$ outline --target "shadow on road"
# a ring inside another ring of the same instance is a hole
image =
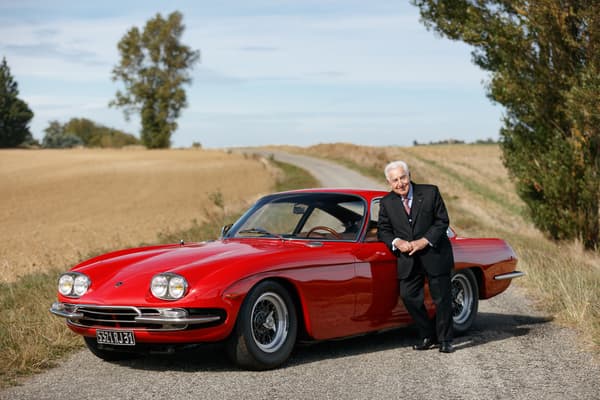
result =
[[[299,343],[289,361],[285,364],[284,368],[291,368],[295,366],[330,359],[334,359],[401,348],[409,349],[417,339],[416,330],[411,327],[407,327],[345,339],[306,343]],[[119,362],[120,365],[135,369],[148,370],[190,372],[209,371],[213,372],[234,370],[238,369],[227,359],[223,343],[202,345],[184,350],[180,350],[173,354],[165,355],[151,355],[124,362]],[[467,334],[455,338],[455,349],[459,351],[492,342],[526,335],[533,329],[535,325],[548,323],[552,320],[548,318],[520,315],[514,315],[491,313],[479,313],[474,325]]]
[[[475,346],[479,346],[491,342],[498,341],[513,337],[517,337],[527,335],[534,325],[544,324],[552,321],[552,318],[535,316],[502,314],[479,312],[472,328],[463,336],[456,338],[455,343],[456,350],[460,350]]]

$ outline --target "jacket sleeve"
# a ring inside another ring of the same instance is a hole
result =
[[[446,207],[438,188],[434,186],[433,211],[433,222],[426,232],[423,236],[428,240],[433,247],[437,247],[441,238],[446,236],[449,223],[449,219]]]

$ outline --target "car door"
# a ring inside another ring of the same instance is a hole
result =
[[[368,330],[372,330],[407,323],[411,320],[399,297],[397,275],[397,265],[396,258],[383,242],[378,241],[376,232],[379,210],[380,198],[376,198],[371,203],[369,213],[369,220],[367,228],[361,243],[357,247],[355,255],[358,261],[356,265],[356,295],[354,320]]]

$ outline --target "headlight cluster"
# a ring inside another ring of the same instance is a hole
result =
[[[91,282],[89,278],[85,275],[77,272],[70,272],[62,274],[59,278],[58,283],[58,291],[63,295],[69,297],[80,297],[85,294],[88,290],[90,286]]]
[[[151,283],[151,292],[155,297],[166,300],[176,300],[181,298],[187,293],[188,284],[184,277],[170,273],[162,273],[153,277]]]

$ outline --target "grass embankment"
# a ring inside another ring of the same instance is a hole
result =
[[[472,237],[501,237],[509,242],[519,257],[519,269],[527,272],[527,276],[512,283],[526,288],[540,309],[550,314],[560,323],[578,329],[584,346],[600,353],[600,254],[584,251],[580,243],[556,243],[547,239],[535,229],[527,217],[524,203],[519,199],[502,163],[500,148],[494,145],[464,145],[404,147],[371,147],[346,144],[320,145],[294,150],[335,160],[353,168],[364,174],[372,176],[384,183],[383,168],[388,161],[402,159],[408,163],[414,181],[438,185],[446,201],[452,224],[461,236]]]
[[[65,326],[64,320],[51,315],[48,310],[51,304],[56,298],[56,281],[58,274],[70,268],[77,260],[65,261],[61,268],[51,268],[41,272],[29,273],[16,278],[9,282],[0,282],[0,373],[0,388],[15,384],[19,378],[39,371],[54,365],[60,357],[82,346],[82,340]],[[199,241],[217,238],[223,224],[233,222],[242,210],[239,203],[230,208],[229,203],[221,191],[222,185],[214,184],[212,192],[208,193],[209,202],[204,205],[204,211],[198,211],[202,216],[201,223],[193,219],[191,226],[181,229],[167,227],[155,235],[154,243],[176,242],[182,239],[189,241]],[[281,190],[315,186],[315,179],[302,170],[286,164],[272,162],[280,171],[276,174],[274,190]],[[86,255],[80,255],[80,258],[88,258],[115,248],[114,247],[92,250]],[[255,190],[249,191],[249,186],[244,184],[244,188],[252,198]],[[204,190],[210,190],[205,185]]]

